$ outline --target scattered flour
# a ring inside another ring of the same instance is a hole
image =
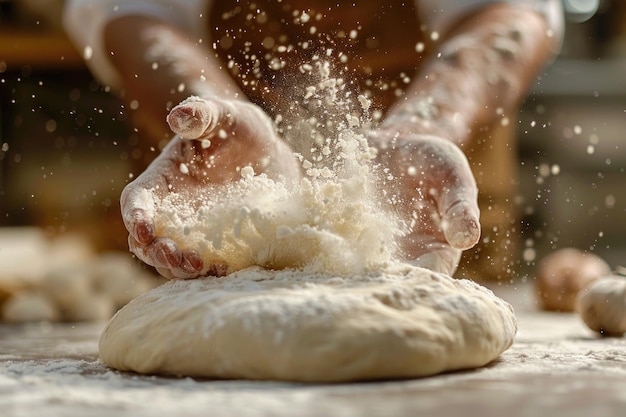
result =
[[[256,175],[251,167],[242,167],[240,180],[208,189],[202,206],[198,209],[187,203],[182,195],[173,193],[149,206],[158,208],[156,215],[157,234],[170,237],[183,248],[192,248],[199,252],[205,264],[205,274],[215,271],[214,265],[227,274],[252,266],[259,266],[270,269],[305,268],[309,271],[323,271],[344,276],[375,268],[393,261],[396,237],[400,234],[399,222],[382,207],[376,195],[372,161],[376,154],[359,131],[363,112],[369,110],[370,102],[366,97],[359,97],[360,111],[351,111],[351,103],[342,96],[343,84],[340,79],[331,78],[328,63],[307,66],[312,77],[319,77],[317,84],[305,88],[304,98],[309,108],[314,107],[327,120],[322,124],[317,117],[307,120],[306,145],[294,143],[295,148],[303,151],[297,154],[305,176],[294,183],[274,180],[263,174]],[[180,170],[183,175],[188,171],[182,164]]]

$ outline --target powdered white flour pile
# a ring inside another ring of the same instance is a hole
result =
[[[424,376],[448,370],[486,365],[511,345],[517,326],[512,308],[481,286],[394,261],[395,241],[404,226],[378,200],[370,161],[375,154],[357,129],[362,124],[361,115],[344,105],[341,80],[329,78],[328,66],[319,63],[320,82],[306,89],[305,101],[328,117],[322,130],[318,119],[310,119],[309,149],[299,149],[305,177],[293,184],[273,180],[243,166],[240,180],[221,188],[210,190],[210,199],[199,210],[185,204],[184,198],[173,193],[160,202],[155,200],[157,233],[173,238],[180,246],[199,250],[206,267],[216,263],[227,266],[228,277],[173,281],[132,301],[114,317],[101,336],[100,359],[113,368],[148,373],[162,373],[211,377],[327,381]],[[361,96],[361,111],[367,111],[369,101]],[[331,124],[333,135],[322,135]]]
[[[396,237],[401,233],[399,221],[381,205],[377,197],[374,178],[370,161],[377,155],[358,130],[369,106],[367,98],[360,97],[360,110],[351,110],[347,101],[341,99],[342,81],[330,77],[328,64],[319,63],[306,68],[320,78],[318,84],[304,90],[305,103],[333,126],[329,129],[324,126],[327,137],[323,137],[319,131],[320,120],[312,117],[305,123],[306,127],[299,126],[293,145],[299,152],[297,156],[301,162],[304,177],[294,183],[277,181],[262,175],[256,175],[251,167],[242,167],[240,180],[227,185],[207,189],[207,198],[200,210],[185,201],[186,197],[172,192],[163,201],[150,196],[155,201],[149,205],[157,208],[156,217],[157,234],[170,237],[182,247],[195,249],[201,254],[207,271],[212,264],[226,265],[228,273],[252,266],[274,269],[305,267],[310,271],[322,271],[344,275],[375,268],[393,260]]]
[[[158,207],[157,234],[171,237],[183,247],[199,250],[206,266],[218,263],[227,265],[228,273],[252,266],[279,269],[294,267],[306,267],[310,270],[331,272],[344,275],[375,267],[391,260],[394,252],[394,240],[398,229],[392,219],[372,197],[369,167],[364,163],[354,163],[354,159],[363,151],[363,138],[352,132],[341,132],[337,145],[344,158],[352,160],[353,167],[344,162],[339,170],[312,170],[296,184],[277,182],[264,175],[255,175],[251,167],[242,168],[242,179],[221,189],[211,190],[212,196],[199,211],[179,201],[182,197],[172,194],[154,205]]]

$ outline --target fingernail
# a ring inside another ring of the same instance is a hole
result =
[[[202,269],[203,263],[199,257],[192,254],[184,254],[181,264],[181,268],[187,272],[193,273],[197,273]]]
[[[140,222],[142,223],[137,224],[135,228],[135,233],[139,242],[143,244],[147,244],[151,243],[154,237],[154,229],[153,225],[145,222]]]
[[[160,265],[167,265],[169,264],[167,255],[163,249],[159,249],[158,251],[157,249],[155,256]]]

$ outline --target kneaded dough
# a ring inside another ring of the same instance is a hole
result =
[[[485,288],[471,281],[459,280],[424,269],[404,264],[396,264],[381,271],[345,278],[324,274],[309,274],[302,270],[271,271],[254,267],[223,277],[169,282],[133,300],[116,314],[106,327],[100,339],[100,359],[109,366],[121,370],[142,373],[170,374],[197,377],[330,382],[428,376],[446,371],[478,367],[493,361],[512,344],[517,326],[512,307]]]

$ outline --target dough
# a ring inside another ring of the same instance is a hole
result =
[[[0,317],[4,322],[13,323],[36,322],[43,322],[56,321],[60,318],[60,313],[54,304],[45,296],[36,292],[21,292],[8,299],[4,304],[0,306]]]
[[[92,294],[91,283],[91,269],[88,263],[75,263],[51,270],[45,277],[41,285],[42,291],[62,312],[73,307],[77,302],[90,299]]]
[[[116,311],[116,306],[112,299],[105,294],[91,293],[87,298],[77,299],[67,309],[63,310],[65,320],[71,322],[96,321],[101,321],[110,319]]]
[[[614,275],[601,278],[592,283],[583,291],[579,295],[577,302],[577,310],[584,323],[592,330],[599,333],[604,336],[622,336],[626,331],[626,278],[618,275]]]
[[[120,308],[137,296],[144,293],[157,286],[158,280],[148,272],[139,267],[127,253],[123,252],[107,252],[99,255],[90,266],[92,271],[92,284],[96,293],[104,295],[112,300],[116,310]]]
[[[535,291],[541,308],[550,311],[574,312],[576,308],[577,297],[581,291],[600,278],[611,274],[611,268],[602,258],[590,252],[586,252],[573,248],[564,248],[547,255],[539,264],[535,284]]]
[[[0,322],[18,323],[44,321],[89,321],[110,319],[114,312],[134,297],[155,287],[154,278],[136,264],[127,252],[96,253],[82,234],[64,234],[49,240],[42,229],[27,227],[10,228],[0,228],[0,313]]]
[[[254,267],[223,277],[169,282],[135,299],[118,312],[106,327],[100,339],[100,357],[105,364],[118,370],[215,378],[237,378],[327,382],[427,376],[441,372],[482,366],[494,360],[512,344],[516,329],[516,320],[511,306],[495,296],[488,290],[470,281],[453,279],[447,276],[406,264],[394,264],[379,272],[357,275],[347,278],[321,273],[311,275],[302,269],[271,271]]]

